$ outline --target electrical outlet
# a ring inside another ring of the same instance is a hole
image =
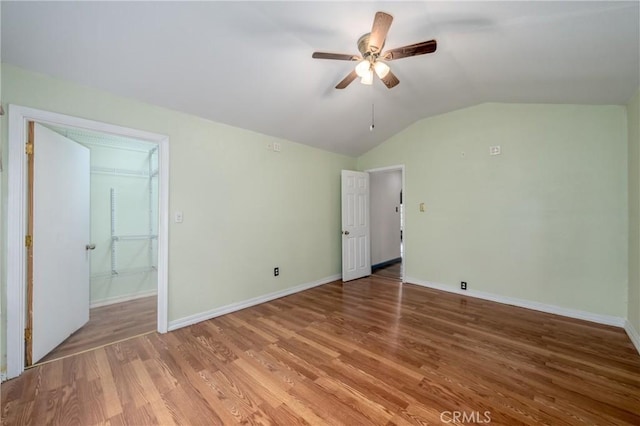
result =
[[[279,267],[275,267],[274,270],[274,276],[279,276]]]
[[[467,290],[467,282],[462,281],[461,284],[461,289],[463,290]]]

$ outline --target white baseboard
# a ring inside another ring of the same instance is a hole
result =
[[[1,373],[0,371],[0,383],[2,383],[6,381],[7,379],[7,373],[6,371],[2,371]]]
[[[631,341],[635,347],[639,354],[640,354],[640,332],[627,320],[625,323],[624,328]]]
[[[460,290],[447,285],[421,280],[410,277],[406,277],[405,282],[448,292],[510,305],[534,310],[563,316],[608,325],[619,327],[625,327],[626,318],[604,315],[547,304],[531,301],[524,299],[513,298],[475,290]]]
[[[341,278],[340,274],[326,277],[316,281],[299,285],[283,290],[256,297],[243,301],[234,303],[207,311],[192,315],[169,322],[168,330],[171,331],[203,321],[230,313],[286,296],[296,293],[318,286],[335,281]]]
[[[154,289],[127,295],[111,297],[102,299],[95,300],[90,303],[90,308],[94,308],[129,301],[151,296],[157,295],[157,290],[155,287]]]

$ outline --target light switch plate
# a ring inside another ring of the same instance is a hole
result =
[[[178,223],[182,223],[183,221],[183,213],[182,211],[179,211],[175,212],[175,222]]]

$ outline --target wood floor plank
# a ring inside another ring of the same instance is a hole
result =
[[[119,398],[112,370],[110,365],[104,347],[91,352],[95,357],[97,363],[100,376],[100,382],[104,399],[105,410],[107,418],[111,418],[122,413],[123,410],[120,398]],[[82,357],[87,357],[92,355],[87,354],[83,354]],[[59,364],[62,362],[58,361],[50,365]],[[42,368],[43,371],[49,368]]]
[[[213,396],[207,399],[212,408],[220,418],[223,424],[230,424],[246,422],[248,416],[250,416],[254,411],[252,398],[239,387],[222,372],[219,370],[214,372],[206,371],[201,371],[199,375],[203,378],[203,383],[209,387]],[[230,382],[229,386],[225,385]]]
[[[320,386],[325,392],[334,394],[341,401],[364,416],[372,423],[376,422],[387,421],[393,417],[393,411],[386,406],[371,399],[368,395],[370,389],[362,390],[357,389],[338,379],[328,376],[324,376],[319,378],[314,382]]]
[[[157,316],[157,296],[151,296],[120,303],[98,307],[90,309],[90,321],[69,337],[38,362],[43,363],[62,358],[130,338],[156,330]]]
[[[281,363],[291,370],[304,377],[311,380],[315,380],[325,372],[324,367],[321,368],[308,360],[297,355],[275,344],[272,344],[265,348],[264,352],[271,355]]]
[[[81,424],[141,425],[152,424],[226,425],[231,424],[286,425],[399,425],[442,424],[455,413],[501,425],[585,425],[640,425],[640,357],[622,329],[556,316],[398,282],[399,267],[350,283],[335,282],[161,335],[152,333],[31,368],[20,377],[2,384],[0,416],[6,425]]]

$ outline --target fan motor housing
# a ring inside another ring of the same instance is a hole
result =
[[[373,54],[369,49],[369,45],[370,37],[371,33],[365,33],[358,39],[357,43],[358,49],[362,55],[364,59],[368,58],[372,55],[374,55],[374,60],[380,53]],[[381,52],[384,47],[384,42],[379,50]]]

